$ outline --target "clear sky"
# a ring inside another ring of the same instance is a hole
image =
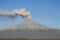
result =
[[[0,0],[0,9],[5,10],[9,10],[16,9],[25,8],[30,11],[31,11],[31,14],[34,20],[41,24],[54,28],[60,29],[60,0]],[[11,26],[19,23],[23,20],[20,16],[16,16],[14,19],[6,17],[4,17],[0,16],[0,28],[8,28],[6,27]]]

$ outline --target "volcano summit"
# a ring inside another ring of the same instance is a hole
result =
[[[31,19],[25,19],[24,21],[19,24],[16,25],[10,28],[11,30],[18,29],[25,29],[36,30],[41,30],[39,29],[43,30],[47,30],[52,28],[48,28],[48,27],[38,23],[35,21]]]
[[[48,28],[47,26],[42,25],[38,23],[33,20],[27,19],[24,20],[24,21],[19,24],[16,25],[11,27],[8,29],[4,30],[0,30],[0,38],[27,38],[40,39],[60,39],[60,30]]]
[[[60,39],[60,30],[47,27],[47,26],[37,23],[36,21],[32,19],[31,15],[29,14],[30,13],[23,10],[22,11],[20,10],[16,10],[13,12],[19,13],[23,14],[21,15],[25,17],[24,21],[20,23],[9,28],[5,30],[0,30],[0,38],[31,38],[38,39],[36,38],[41,39]],[[25,14],[24,15],[24,13],[25,13]],[[26,13],[27,13],[27,14],[26,15]],[[30,15],[27,15],[28,14]]]

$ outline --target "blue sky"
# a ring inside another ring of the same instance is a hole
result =
[[[30,11],[31,11],[31,14],[34,20],[41,24],[54,28],[60,29],[60,0],[0,0],[0,9],[5,10],[9,10],[16,9],[25,8]],[[6,17],[1,17],[0,15],[0,28],[8,28],[6,27],[11,26],[19,23],[23,20],[20,16],[16,16],[14,19]]]

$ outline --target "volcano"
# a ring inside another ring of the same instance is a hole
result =
[[[0,30],[0,38],[31,38],[38,39],[36,38],[45,39],[47,38],[48,39],[60,39],[60,30],[56,29],[50,28],[47,26],[40,24],[35,21],[31,19],[25,19],[24,21],[20,23],[9,28],[5,30]]]
[[[25,19],[24,21],[10,28],[11,30],[18,29],[26,29],[37,30],[41,30],[39,29],[43,30],[47,30],[52,28],[48,28],[48,27],[38,23],[35,21],[31,19]]]

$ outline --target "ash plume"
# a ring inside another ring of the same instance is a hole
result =
[[[20,8],[22,9],[15,9],[10,11],[6,10],[0,10],[0,16],[4,16],[11,17],[12,16],[13,17],[17,15],[19,15],[25,18],[32,19],[32,17],[30,11],[28,11],[24,8]]]

